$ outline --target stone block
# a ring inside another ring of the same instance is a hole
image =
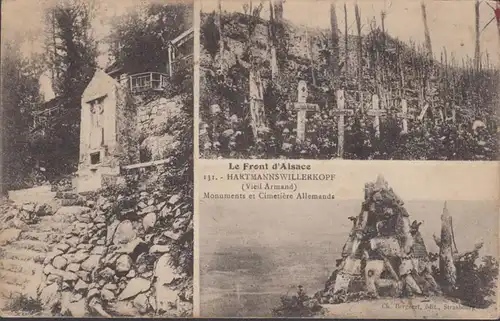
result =
[[[0,246],[3,246],[15,241],[19,238],[21,231],[20,229],[10,228],[9,228],[0,232]]]
[[[63,270],[67,265],[68,264],[66,259],[61,256],[58,256],[53,259],[52,264],[55,268]]]
[[[81,268],[85,271],[90,272],[92,271],[99,266],[99,262],[101,258],[101,255],[90,255],[87,260],[86,260],[81,264]]]
[[[137,277],[139,278],[137,278],[131,279],[127,284],[125,288],[120,294],[118,298],[120,300],[125,300],[133,297],[137,295],[138,294],[143,293],[149,290],[151,285],[150,281],[146,279]]]
[[[121,244],[125,244],[131,241],[136,238],[136,233],[132,224],[130,220],[126,220],[122,222],[117,226],[117,227],[113,237],[113,243],[116,245]]]

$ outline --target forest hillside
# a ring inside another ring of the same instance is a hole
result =
[[[318,154],[325,158],[336,158],[337,117],[330,112],[336,105],[335,91],[344,89],[347,108],[355,111],[354,117],[348,117],[345,126],[345,159],[496,159],[498,88],[500,72],[485,60],[477,69],[471,59],[458,61],[452,53],[441,52],[439,60],[431,59],[423,45],[403,42],[390,36],[390,31],[374,25],[366,36],[346,35],[339,30],[333,36],[331,30],[312,29],[297,25],[285,19],[269,21],[261,19],[255,11],[253,15],[241,13],[223,13],[220,20],[221,28],[219,32],[217,13],[201,14],[201,119],[207,123],[201,125],[202,136],[200,149],[205,157],[229,156],[234,157],[263,157],[267,156],[316,158]],[[298,142],[295,137],[296,113],[286,105],[297,100],[297,86],[300,79],[307,82],[309,94],[308,102],[319,104],[320,112],[309,116],[306,142]],[[249,108],[249,70],[256,70],[262,78],[264,86],[265,127],[258,138],[250,130],[252,120]],[[376,135],[371,125],[372,120],[365,112],[370,109],[373,94],[377,94],[380,100],[380,107],[388,113],[381,121],[380,135]],[[408,132],[402,135],[397,113],[401,112],[401,98],[406,100],[410,118],[422,118],[409,121]],[[276,49],[278,72],[273,78],[270,49],[273,45]],[[472,128],[475,121],[481,121],[481,131]],[[214,104],[220,108],[220,113],[214,113]]]

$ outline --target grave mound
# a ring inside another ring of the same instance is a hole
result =
[[[379,176],[375,182],[365,184],[365,194],[360,213],[357,217],[348,217],[354,223],[349,237],[342,250],[342,257],[337,262],[337,267],[326,284],[324,290],[317,293],[315,297],[323,304],[327,303],[332,304],[382,297],[404,297],[416,295],[432,295],[441,294],[441,289],[433,277],[431,263],[424,241],[419,231],[420,223],[416,221],[410,222],[410,215],[404,207],[404,203],[387,183],[383,177]]]

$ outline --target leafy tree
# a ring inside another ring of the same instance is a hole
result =
[[[37,103],[39,98],[38,94],[39,90],[37,75],[38,74],[36,61],[31,62],[23,58],[18,45],[12,42],[4,42],[2,47],[2,93],[1,97],[2,113],[2,127],[3,131],[2,138],[3,153],[2,172],[2,190],[18,188],[23,187],[26,171],[31,165],[32,161],[30,157],[28,141],[29,137],[29,126],[32,122],[31,113],[33,106]]]
[[[48,38],[46,45],[47,49],[54,53],[51,57],[50,65],[56,72],[57,76],[55,86],[56,94],[59,96],[79,98],[85,89],[94,73],[97,65],[96,61],[97,57],[97,42],[93,39],[91,31],[91,25],[96,8],[92,1],[74,0],[62,2],[49,9],[46,14],[48,18],[47,23],[52,25],[52,43]],[[79,104],[75,106],[64,106],[68,108],[80,109]]]
[[[201,38],[202,47],[208,52],[212,59],[214,59],[218,52],[219,48],[220,35],[215,21],[215,12],[210,14],[209,14],[202,24],[200,28]]]
[[[165,72],[168,61],[168,43],[192,26],[191,16],[192,10],[183,4],[171,4],[165,5],[154,3],[146,7],[144,11],[136,11],[114,20],[112,24],[112,32],[109,38],[111,46],[111,55],[119,66],[127,66],[127,70],[132,73],[144,72],[146,71]]]
[[[43,130],[43,134],[33,137],[33,146],[43,146],[44,148],[38,150],[40,156],[55,175],[67,173],[75,170],[78,159],[80,114],[81,96],[95,71],[97,63],[97,42],[92,38],[91,25],[95,9],[92,1],[72,0],[59,3],[48,9],[46,13],[50,34],[46,40],[47,57],[50,57],[48,64],[56,76],[54,80],[54,88],[58,98],[55,102],[57,109]]]

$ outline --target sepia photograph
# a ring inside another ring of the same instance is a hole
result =
[[[143,316],[184,317],[193,315],[193,62],[194,46],[193,3],[176,1],[90,0],[58,0],[50,1],[8,0],[2,2],[1,98],[2,116],[0,229],[0,312],[2,316],[86,317]]]
[[[203,317],[268,318],[496,319],[499,315],[499,271],[500,17],[500,0],[4,0],[1,7],[0,98],[0,317],[197,318]]]
[[[380,0],[346,1],[257,0],[238,1],[208,0],[201,3],[200,42],[200,110],[199,139],[200,157],[206,159],[235,158],[252,159],[258,158],[277,159],[497,160],[500,69],[500,3],[496,1],[402,1]]]
[[[201,317],[277,317],[376,318],[404,319],[413,318],[456,318],[471,319],[497,318],[498,244],[498,206],[493,187],[499,185],[496,179],[487,177],[492,168],[479,166],[465,174],[466,165],[439,166],[434,162],[416,166],[407,162],[360,163],[342,162],[337,165],[312,163],[312,172],[332,172],[337,176],[333,182],[296,182],[296,188],[289,188],[290,182],[272,182],[256,183],[251,192],[243,192],[238,187],[242,182],[231,181],[224,184],[211,181],[202,183],[201,191],[226,195],[224,199],[201,198],[199,207],[200,313]],[[206,164],[206,170],[218,175],[224,171],[224,165]],[[227,196],[239,190],[244,195],[256,194],[256,198],[236,199]],[[334,198],[322,197],[325,193],[334,194]],[[270,186],[281,185],[281,190]]]

